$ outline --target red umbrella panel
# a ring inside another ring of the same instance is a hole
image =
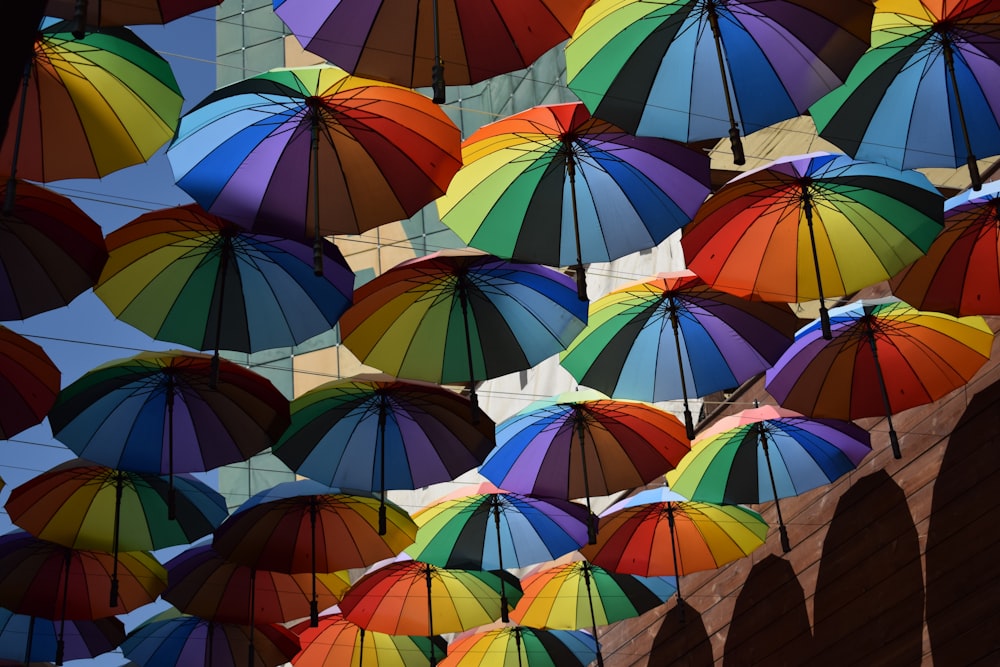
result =
[[[0,325],[0,439],[9,439],[18,433],[41,422],[54,404],[60,388],[61,373],[41,346]]]

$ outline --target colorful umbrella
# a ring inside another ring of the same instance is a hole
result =
[[[75,20],[74,34],[83,34],[88,26],[98,30],[111,26],[118,26],[148,24],[164,24],[198,11],[221,4],[222,0],[48,0],[45,9],[47,15]]]
[[[745,297],[778,302],[799,302],[818,298],[825,337],[829,338],[829,318],[825,296],[846,295],[889,278],[925,253],[943,225],[943,197],[924,175],[913,171],[901,172],[885,165],[856,161],[839,154],[813,153],[806,155],[785,157],[732,179],[704,204],[693,222],[685,228],[682,243],[688,267],[715,288]]]
[[[462,143],[463,164],[445,195],[437,201],[440,218],[469,245],[502,257],[554,266],[572,265],[577,274],[580,298],[586,300],[583,263],[610,261],[659,244],[669,235],[689,222],[709,191],[709,156],[668,140],[649,137],[638,138],[605,121],[592,117],[582,102],[537,106],[481,127]]]
[[[805,0],[597,0],[587,11],[566,48],[567,84],[594,113],[635,134],[665,137],[686,142],[730,136],[735,164],[745,163],[740,136],[799,115],[823,95],[842,83],[868,45],[873,9],[871,1],[855,0],[834,3]]]
[[[340,613],[320,617],[318,628],[313,628],[307,623],[300,624],[292,628],[298,635],[304,647],[290,662],[297,667],[325,667],[329,665],[343,665],[347,667],[363,667],[367,664],[390,665],[397,667],[424,667],[429,664],[432,641],[436,648],[436,652],[444,655],[447,643],[440,637],[427,638],[416,636],[394,635],[367,630],[345,619]],[[365,659],[366,650],[369,656],[375,659]]]
[[[168,62],[127,28],[107,28],[76,39],[70,32],[71,22],[57,22],[39,30],[22,85],[12,107],[9,128],[0,151],[0,164],[10,165],[4,212],[13,211],[16,177],[45,182],[70,178],[96,178],[147,160],[174,135],[182,105],[181,93]]]
[[[104,235],[99,225],[70,199],[45,188],[16,179],[16,193],[9,211],[0,216],[0,287],[0,320],[18,320],[68,305],[72,300],[95,284],[107,259]],[[0,184],[0,196],[7,197],[8,183]]]
[[[415,91],[350,75],[333,65],[272,70],[223,88],[208,96],[181,119],[177,136],[167,151],[178,184],[209,212],[243,224],[294,238],[312,237],[318,254],[322,234],[356,234],[389,222],[406,219],[444,192],[461,163],[460,131],[437,106]]]
[[[583,631],[551,630],[539,630],[525,627],[513,626],[477,632],[454,640],[449,644],[447,657],[440,662],[441,667],[484,667],[488,665],[536,667],[584,667],[592,662],[597,654],[597,643],[593,637]]]
[[[845,84],[811,106],[810,111],[821,136],[857,158],[888,164],[902,169],[925,167],[957,167],[967,163],[973,189],[978,190],[982,185],[975,158],[1000,154],[1000,89],[994,84],[1000,76],[1000,8],[996,2],[932,2],[925,0],[898,0],[888,3],[878,2],[872,25],[871,48],[861,57]]]
[[[765,389],[784,407],[809,416],[848,420],[885,415],[894,458],[901,458],[897,434],[892,423],[892,414],[934,401],[968,382],[989,358],[994,336],[985,320],[978,316],[958,318],[930,311],[919,311],[893,297],[882,299],[862,300],[831,310],[832,341],[821,338],[817,321],[807,325],[796,336],[796,341],[766,375]]]
[[[0,407],[0,439],[9,439],[24,430],[39,423],[44,419],[55,402],[59,392],[61,373],[41,346],[0,325]]]
[[[789,345],[800,323],[787,306],[750,301],[713,289],[690,271],[659,273],[652,278],[622,286],[592,303],[587,327],[560,356],[560,363],[582,384],[615,397],[655,402],[683,398],[687,438],[694,439],[693,417],[688,402],[688,379],[695,395],[700,396],[739,385],[772,365]]]
[[[34,661],[54,661],[57,657],[57,644],[60,631],[59,624],[49,619],[14,613],[0,607],[0,659],[17,660],[27,664]],[[103,618],[91,621],[87,620],[64,621],[62,631],[64,645],[62,659],[71,660],[92,658],[115,649],[125,638],[124,624],[116,618]]]
[[[418,528],[406,511],[392,503],[325,486],[311,479],[278,484],[251,497],[220,525],[214,535],[213,546],[218,553],[231,561],[256,568],[292,573],[332,572],[369,566],[399,554],[414,541]],[[320,609],[314,586],[311,614],[313,624],[317,623]],[[387,530],[379,532],[380,508],[387,508]]]
[[[494,422],[478,408],[473,419],[469,420],[469,400],[456,392],[434,384],[402,380],[382,374],[361,374],[350,378],[325,383],[297,397],[291,404],[291,424],[271,451],[294,471],[326,485],[378,493],[378,498],[384,498],[386,489],[414,489],[451,480],[479,465],[494,445]],[[385,532],[385,510],[382,506],[379,518],[380,534]]]
[[[497,429],[497,445],[480,468],[482,475],[502,488],[532,495],[563,498],[586,498],[589,513],[591,496],[601,496],[642,486],[673,468],[690,449],[683,425],[676,417],[647,403],[611,398],[592,390],[565,393],[535,402],[500,424]],[[588,522],[590,543],[595,542],[596,530],[593,519]]]
[[[791,550],[778,499],[795,496],[832,482],[855,468],[871,450],[869,433],[851,422],[831,419],[811,419],[792,411],[773,406],[764,406],[744,410],[717,420],[692,446],[692,450],[667,477],[672,490],[692,500],[725,504],[752,504],[775,501],[781,543],[785,552]]]
[[[445,103],[444,69],[448,68],[451,84],[470,84],[527,67],[545,52],[570,37],[590,0],[519,0],[515,2],[489,2],[470,5],[459,0],[441,1],[376,2],[353,0],[273,0],[274,9],[305,49],[356,74],[410,87],[433,86],[434,103]]]
[[[597,628],[640,615],[666,602],[678,589],[674,577],[642,577],[626,574],[616,574],[582,560],[551,567],[522,578],[523,597],[510,616],[516,623],[534,628],[562,630],[572,630],[590,626],[595,640],[598,636]],[[597,664],[603,666],[603,657],[599,641],[597,647]]]
[[[1000,315],[1000,241],[1000,181],[995,181],[984,185],[980,191],[967,191],[945,201],[945,227],[932,244],[926,254],[894,277],[889,283],[893,294],[918,309],[941,312],[956,316],[979,315]]]
[[[205,212],[200,206],[194,204],[146,213],[107,235],[109,259],[93,291],[117,317],[156,339],[169,341],[201,350],[252,352],[295,345],[331,329],[350,304],[355,276],[335,245],[321,242],[321,277],[314,276],[313,248],[299,241],[271,235],[251,233],[229,221]]]
[[[766,541],[768,526],[760,515],[739,505],[720,505],[689,500],[665,487],[643,490],[610,506],[600,515],[601,525],[600,539],[596,545],[585,546],[580,552],[592,563],[616,573],[649,576],[681,575],[715,568],[747,555]],[[683,605],[678,578],[677,591],[678,603]]]
[[[528,368],[564,349],[583,328],[587,318],[586,304],[577,299],[570,278],[545,266],[505,261],[477,251],[464,249],[438,252],[401,263],[356,290],[354,305],[340,318],[342,341],[362,362],[396,376],[441,383],[473,382],[470,399],[474,409],[477,405],[474,383]]]

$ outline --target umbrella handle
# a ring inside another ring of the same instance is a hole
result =
[[[438,4],[438,0],[432,0],[432,9],[433,43],[434,51],[432,71],[432,81],[433,103],[438,104],[443,104],[446,100],[446,87],[444,75],[444,67],[443,62],[440,56],[440,49]]]
[[[729,135],[734,164],[743,166],[746,162],[744,150],[740,136],[740,131],[735,119],[725,63],[725,56],[722,49],[721,36],[718,20],[718,15],[714,3],[708,3],[708,19],[713,36],[717,54],[726,105],[730,123]]]
[[[770,480],[779,526],[780,543],[784,553],[788,553],[791,549],[790,543],[786,527],[782,516],[776,484],[769,453],[769,450],[765,431],[758,421],[755,425],[763,452]]]
[[[72,30],[72,35],[77,39],[82,39],[86,33],[87,21],[86,19],[88,7],[88,0],[76,0],[74,7],[74,20],[75,24]],[[100,12],[100,0],[98,0],[98,6]],[[100,19],[98,19],[98,26],[100,23]]]
[[[951,82],[964,141],[967,154],[967,166],[969,171],[971,184],[974,191],[979,191],[982,187],[982,179],[978,169],[977,160],[974,154],[962,104],[955,70],[952,43],[949,37],[942,35],[943,56],[947,72]]]

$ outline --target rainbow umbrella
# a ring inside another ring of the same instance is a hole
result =
[[[608,122],[592,117],[581,102],[537,106],[481,127],[462,143],[463,164],[443,197],[436,201],[441,219],[469,245],[505,258],[557,266],[572,265],[577,275],[580,299],[587,300],[583,263],[610,261],[640,250],[652,248],[690,221],[709,191],[709,156],[665,139],[634,136]]]
[[[319,625],[315,628],[306,623],[293,626],[292,630],[298,633],[302,644],[302,650],[290,660],[297,667],[325,667],[329,665],[344,665],[350,667],[360,667],[373,662],[379,665],[392,665],[396,667],[424,667],[429,664],[432,642],[439,653],[444,654],[446,650],[446,642],[440,637],[425,638],[417,636],[395,635],[367,630],[345,619],[340,613],[320,616]],[[365,658],[366,650],[369,658]]]
[[[893,297],[881,299],[862,300],[831,310],[832,341],[820,337],[818,322],[813,322],[800,330],[794,343],[766,374],[765,388],[783,407],[814,417],[849,420],[885,415],[894,458],[901,458],[898,439],[891,416],[903,410],[932,402],[968,382],[990,357],[994,335],[984,319],[978,316],[958,318],[930,311],[919,311]]]
[[[473,409],[478,406],[474,383],[528,368],[566,348],[583,327],[587,319],[586,304],[577,299],[570,278],[542,265],[505,261],[478,251],[464,249],[441,251],[403,262],[355,290],[355,303],[340,319],[342,343],[364,363],[398,377],[445,383],[473,382],[471,397]]]
[[[59,392],[61,373],[41,346],[0,325],[0,407],[0,439],[9,439],[24,430],[39,423],[44,419],[55,402]]]
[[[484,667],[488,665],[528,667],[584,667],[592,662],[597,655],[597,641],[584,631],[556,630],[543,630],[517,626],[510,626],[491,630],[480,631],[457,638],[449,644],[447,657],[439,663],[443,667]]]
[[[0,660],[17,660],[19,665],[36,661],[57,660],[57,644],[60,631],[59,624],[51,620],[13,612],[0,608]],[[91,620],[81,620],[65,621],[62,631],[63,647],[63,659],[72,660],[92,658],[113,650],[125,639],[124,624],[114,617]]]
[[[689,268],[714,288],[748,298],[781,302],[799,302],[819,298],[824,334],[829,339],[829,316],[824,297],[849,294],[887,279],[924,254],[943,226],[943,197],[922,173],[898,170],[879,164],[854,160],[844,155],[821,152],[798,156],[788,156],[736,177],[719,189],[684,230],[682,244]]]
[[[752,302],[707,286],[695,273],[685,271],[658,274],[654,277],[620,287],[592,303],[587,327],[560,356],[560,363],[582,384],[615,397],[655,402],[683,398],[685,423],[688,439],[694,439],[693,417],[688,402],[688,383],[690,379],[694,395],[700,396],[739,385],[772,365],[790,344],[801,323],[787,306],[762,302]]]
[[[858,466],[871,449],[869,433],[851,422],[831,419],[812,419],[792,411],[773,406],[764,406],[745,410],[720,418],[693,443],[692,450],[667,477],[671,489],[692,500],[726,504],[744,504],[774,501],[778,520],[781,543],[785,552],[791,550],[778,499],[797,495],[832,482]]]
[[[164,24],[201,10],[221,4],[222,0],[47,0],[45,11],[47,15],[75,20],[74,34],[84,34],[88,28],[101,31],[104,27],[148,24]]]

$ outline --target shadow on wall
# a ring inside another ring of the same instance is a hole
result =
[[[655,638],[650,652],[648,665],[653,666],[688,667],[712,667],[714,663],[712,648],[703,622],[697,610],[685,603],[682,610],[677,605],[667,611]]]

